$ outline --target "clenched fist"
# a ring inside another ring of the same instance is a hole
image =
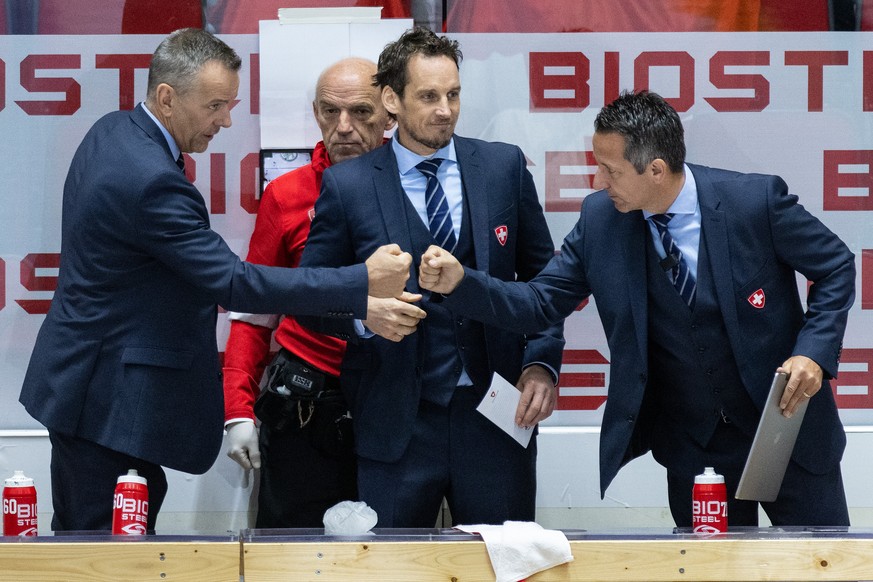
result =
[[[397,244],[390,244],[379,247],[365,262],[368,273],[368,295],[375,297],[398,297],[403,293],[406,282],[409,277],[409,270],[413,259],[410,254],[402,251]]]
[[[454,290],[464,277],[464,268],[452,254],[439,246],[431,245],[423,255],[421,261],[419,271],[419,283],[420,287],[437,293],[448,294]]]

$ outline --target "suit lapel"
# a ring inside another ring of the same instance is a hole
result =
[[[488,222],[488,201],[489,191],[485,173],[480,166],[482,162],[474,143],[461,137],[454,136],[455,149],[460,169],[463,188],[463,194],[466,203],[465,208],[469,210],[469,217],[473,239],[477,270],[488,271],[490,263],[489,250],[489,240],[490,230]]]
[[[720,209],[721,203],[720,194],[711,182],[705,169],[697,166],[691,166],[697,186],[701,215],[701,235],[706,242],[707,258],[710,266],[716,297],[726,330],[735,354],[743,353],[744,345],[740,337],[737,308],[735,299],[731,252],[725,213]],[[738,357],[736,361],[744,361]]]
[[[637,342],[640,349],[642,361],[647,362],[648,354],[647,340],[648,320],[647,274],[646,269],[646,238],[648,230],[641,211],[637,211],[621,216],[621,232],[611,241],[623,243],[620,250],[619,264],[625,265],[626,271],[627,292],[630,302]]]
[[[403,251],[414,253],[414,248],[405,209],[406,195],[400,182],[398,166],[390,142],[373,152],[373,186],[375,190],[375,195],[388,236],[387,243],[397,243]],[[419,257],[413,257],[413,263],[410,277],[406,284],[409,291],[415,293],[419,292],[416,273]]]
[[[172,156],[169,145],[161,130],[148,114],[143,110],[144,104],[139,104],[130,113],[131,120],[138,126],[154,141],[162,146],[166,152],[169,159],[175,164],[175,160]]]

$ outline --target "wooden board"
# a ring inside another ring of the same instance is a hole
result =
[[[240,582],[240,543],[231,541],[165,542],[137,541],[114,542],[110,541],[95,542],[42,542],[15,541],[0,544],[0,582],[60,581],[67,582],[100,582],[177,581]]]

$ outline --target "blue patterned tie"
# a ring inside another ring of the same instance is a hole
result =
[[[454,251],[457,243],[445,193],[437,178],[437,170],[444,159],[434,158],[419,163],[416,167],[427,179],[425,197],[430,231],[437,244],[450,252]]]
[[[659,233],[662,244],[668,259],[675,258],[675,262],[670,269],[672,283],[688,306],[693,308],[696,292],[696,281],[683,257],[682,253],[670,234],[668,228],[669,221],[673,218],[673,214],[655,214],[649,218],[655,225]]]

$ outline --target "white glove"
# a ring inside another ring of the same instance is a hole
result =
[[[253,421],[238,421],[227,426],[227,440],[228,444],[227,455],[246,470],[254,469],[259,469],[261,465],[261,460],[259,448],[258,431]]]

